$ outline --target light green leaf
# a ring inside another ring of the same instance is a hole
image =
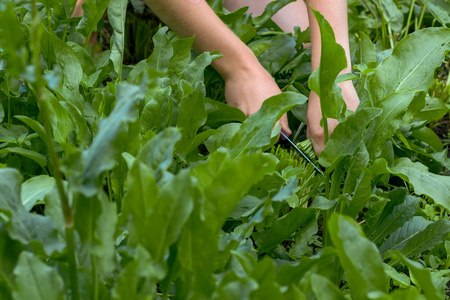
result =
[[[189,37],[191,38],[178,39],[172,42],[173,52],[173,56],[170,58],[168,66],[169,69],[177,74],[182,74],[190,62],[191,58],[191,48],[194,41],[194,37]]]
[[[271,141],[271,135],[273,127],[277,120],[287,111],[297,105],[300,105],[306,102],[307,98],[303,95],[291,92],[287,92],[271,97],[264,101],[262,106],[259,111],[255,113],[245,120],[241,127],[229,142],[229,147],[233,156],[237,156],[243,153],[270,145]]]
[[[381,114],[382,110],[378,108],[364,108],[356,110],[355,114],[350,116],[336,127],[331,136],[319,158],[319,162],[325,167],[330,167],[334,166],[344,157],[348,155],[353,155],[358,148],[363,137],[365,126],[374,118]]]
[[[43,141],[45,140],[45,131],[43,126],[38,122],[26,116],[18,115],[13,116],[23,122],[36,132]]]
[[[204,74],[205,68],[211,64],[215,60],[223,56],[216,51],[211,53],[205,52],[201,54],[185,68],[185,79],[189,84],[190,86],[195,87],[200,82],[204,81]]]
[[[332,28],[330,25],[319,12],[313,9],[312,10],[320,28],[321,44],[321,58],[320,63],[316,70],[312,73],[308,81],[309,86],[320,98],[322,113],[322,115],[326,118],[342,119],[344,116],[346,106],[340,89],[335,81],[341,70],[347,67],[347,62],[344,49],[336,42],[334,33]]]
[[[134,86],[124,82],[117,87],[117,102],[112,112],[108,118],[104,119],[99,122],[99,130],[93,142],[88,149],[83,152],[86,162],[86,167],[84,170],[82,182],[83,186],[81,191],[87,196],[93,196],[97,191],[97,185],[102,185],[100,175],[105,171],[113,168],[117,164],[116,156],[125,145],[118,138],[124,123],[135,121],[137,118],[137,102],[145,97],[145,91],[144,86]]]
[[[27,211],[30,211],[39,200],[42,203],[46,194],[52,189],[55,184],[55,179],[46,175],[41,175],[32,178],[26,181],[22,184],[21,195],[21,199],[22,203]]]
[[[111,46],[110,59],[113,63],[115,72],[119,75],[119,82],[121,79],[122,69],[124,49],[125,39],[125,23],[128,0],[110,0],[107,11],[108,15],[108,20],[113,30],[113,33],[111,37]]]
[[[438,175],[428,172],[428,168],[419,162],[414,163],[408,158],[399,158],[390,169],[390,172],[395,175],[410,183],[414,188],[415,193],[419,195],[426,195],[432,198],[438,204],[443,206],[447,209],[450,209],[450,177]]]
[[[433,150],[437,152],[441,152],[444,150],[442,142],[438,135],[431,129],[430,128],[426,126],[414,131],[411,135],[413,137],[429,145]]]
[[[47,113],[49,118],[53,133],[53,136],[56,142],[61,143],[66,143],[69,135],[74,129],[74,128],[67,111],[64,107],[52,93],[44,87],[43,92],[43,96],[45,100],[45,104],[47,109]]]
[[[64,281],[55,269],[45,264],[37,257],[31,253],[25,251],[20,255],[18,263],[14,271],[17,285],[15,290],[13,293],[14,299],[21,300],[25,300],[34,299],[39,300],[56,299],[54,300],[66,299],[64,292]]]
[[[161,175],[161,173],[169,168],[173,161],[174,152],[175,146],[180,139],[181,135],[179,131],[175,128],[167,128],[156,136],[148,141],[141,149],[137,157],[136,158],[156,172]]]
[[[240,128],[241,124],[237,123],[229,123],[219,127],[218,132],[214,134],[205,141],[205,145],[209,152],[211,153],[215,151],[221,147],[225,147]]]
[[[388,280],[385,274],[382,260],[377,248],[374,244],[367,239],[355,220],[351,218],[337,214],[333,214],[330,219],[328,225],[328,229],[330,233],[331,239],[337,250],[341,264],[345,271],[347,280],[349,284],[352,295],[354,299],[367,299],[369,292],[387,292],[388,284]]]
[[[152,39],[154,44],[154,48],[152,53],[150,57],[146,61],[148,67],[150,68],[164,73],[168,71],[168,64],[174,53],[173,51],[173,47],[167,35],[168,27],[161,27],[153,37]]]
[[[44,34],[42,34],[40,38],[41,46],[44,56],[50,57],[56,61],[62,70],[62,74],[64,79],[64,83],[69,89],[74,91],[78,91],[79,87],[83,74],[83,70],[77,57],[73,50],[65,43],[56,36],[53,32],[49,32],[46,27],[42,24],[39,25]],[[50,50],[48,48],[50,44]]]
[[[205,92],[203,84],[199,84],[196,88],[193,94],[188,95],[182,99],[179,105],[179,109],[177,127],[181,129],[182,133],[181,139],[178,143],[176,149],[176,153],[182,156],[186,155],[191,147],[198,129],[205,124],[207,117],[204,102]]]
[[[411,220],[407,222],[400,228],[399,228],[389,236],[386,240],[379,248],[379,249],[382,254],[390,250],[402,250],[408,241],[421,232],[429,225],[433,223],[427,220],[422,217],[414,216]]]
[[[173,109],[173,105],[171,97],[170,98],[172,91],[171,87],[167,87],[163,89],[158,89],[148,102],[144,106],[141,116],[140,121],[143,130],[148,131],[150,130],[158,133],[169,125],[172,115]]]
[[[361,31],[362,32],[359,32],[360,37],[360,41],[358,57],[360,63],[364,64],[369,67],[376,67],[377,60],[376,59],[376,53],[375,46],[369,36],[365,33]]]
[[[395,47],[391,55],[378,66],[374,75],[368,81],[368,87],[374,103],[384,98],[393,93],[407,91],[426,91],[434,79],[434,69],[441,64],[444,58],[444,54],[449,50],[450,34],[450,29],[444,28],[427,28],[413,33],[402,39]],[[419,43],[422,47],[416,47]]]
[[[424,5],[425,1],[427,4],[427,10],[430,11],[434,18],[436,18],[444,27],[450,23],[450,3],[446,0],[434,0],[426,2],[427,1],[421,0],[419,1]]]
[[[403,24],[404,16],[397,6],[394,0],[382,0],[378,3],[381,3],[381,7],[380,9],[387,24],[388,22],[394,32],[399,33],[403,28]]]

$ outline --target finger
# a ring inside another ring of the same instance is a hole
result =
[[[292,133],[291,129],[289,127],[288,121],[287,114],[285,114],[281,117],[280,121],[282,128],[282,129],[287,136],[290,136]]]

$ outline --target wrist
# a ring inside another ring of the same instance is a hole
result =
[[[218,59],[211,64],[215,68],[225,81],[226,81],[232,78],[241,77],[248,78],[253,75],[264,73],[267,71],[263,68],[256,57],[250,49],[243,43],[239,50],[238,47],[234,48],[234,49],[238,50],[231,53],[223,53],[223,57]]]

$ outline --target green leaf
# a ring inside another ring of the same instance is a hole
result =
[[[426,227],[433,223],[433,222],[427,220],[422,217],[414,216],[412,219],[404,224],[390,235],[386,240],[379,248],[379,249],[382,254],[390,250],[402,250],[410,239],[414,238],[418,234],[423,231]]]
[[[59,300],[60,299],[66,299],[64,292],[64,284],[63,280],[56,270],[45,264],[37,257],[30,253],[25,251],[19,256],[19,261],[14,271],[17,285],[16,289],[13,293],[14,299],[20,300],[21,299],[25,300],[34,299],[38,300],[51,299]]]
[[[273,1],[271,2],[266,6],[264,11],[262,15],[254,18],[253,20],[254,24],[257,29],[260,28],[268,21],[280,10],[285,6],[290,3],[296,1],[294,0],[279,0],[277,1]]]
[[[423,230],[419,232],[408,240],[408,241],[401,251],[403,253],[408,257],[412,257],[421,253],[427,250],[430,250],[437,245],[442,243],[450,231],[450,221],[445,219],[441,219],[429,225]]]
[[[14,153],[31,159],[38,163],[41,167],[45,167],[47,163],[47,161],[46,157],[39,153],[32,150],[27,149],[18,147],[10,147],[6,148],[0,149],[0,154],[3,153]]]
[[[111,46],[110,59],[113,63],[115,72],[119,75],[119,80],[121,80],[122,69],[124,49],[125,37],[125,23],[128,0],[110,0],[107,11],[108,15],[108,20],[113,30],[113,33],[111,37]]]
[[[327,278],[323,276],[316,274],[312,274],[311,277],[311,283],[312,289],[316,295],[317,299],[324,299],[343,300],[347,299],[342,293],[336,285]]]
[[[198,83],[203,82],[204,78],[204,74],[205,68],[211,64],[214,60],[223,56],[216,51],[211,53],[205,52],[196,57],[194,61],[193,61],[186,67],[185,72],[185,79],[189,84],[190,86],[195,87]]]
[[[378,244],[379,242],[400,227],[410,219],[412,218],[419,204],[420,199],[411,195],[406,196],[406,190],[402,189],[397,189],[390,193],[388,202],[385,206],[376,224],[372,229],[369,237],[373,242]]]
[[[432,198],[438,204],[443,206],[447,209],[450,209],[450,177],[438,175],[428,172],[428,168],[419,162],[414,163],[408,158],[400,158],[395,161],[394,165],[390,168],[390,172],[395,175],[410,183],[414,188],[415,193],[419,195],[426,195]]]
[[[112,299],[116,300],[129,299],[144,299],[150,295],[154,294],[156,291],[155,279],[160,279],[163,275],[163,270],[157,268],[149,253],[140,245],[138,245],[134,254],[133,260],[127,263],[120,273],[112,291]]]
[[[411,136],[420,140],[420,141],[425,143],[429,145],[433,150],[437,152],[441,152],[444,150],[443,147],[442,143],[439,137],[433,130],[428,127],[423,127],[419,129],[414,131],[411,135]]]
[[[201,126],[205,124],[207,118],[207,114],[205,108],[204,102],[205,92],[203,84],[196,87],[193,94],[187,96],[182,99],[179,105],[179,111],[178,116],[177,127],[181,129],[182,133],[181,139],[177,145],[176,149],[176,153],[182,156],[186,155],[191,147],[193,143],[196,134],[198,130]]]
[[[306,102],[307,98],[303,95],[291,92],[287,92],[271,97],[264,101],[259,111],[255,113],[245,120],[241,127],[229,142],[229,147],[233,156],[237,156],[243,153],[270,145],[271,141],[271,135],[273,127],[277,120],[279,120],[284,113],[295,106],[300,105]]]
[[[218,128],[223,125],[227,124],[231,122],[237,122],[242,123],[246,118],[245,114],[240,110],[232,106],[226,104],[222,102],[213,100],[206,98],[205,101],[205,105],[208,116],[208,118],[205,125],[214,128]]]
[[[325,118],[329,118],[340,119],[344,117],[345,110],[346,106],[339,86],[335,82],[335,81],[340,72],[347,66],[347,62],[344,49],[336,42],[334,33],[332,28],[330,25],[318,11],[312,9],[312,10],[320,28],[321,44],[321,58],[320,63],[316,70],[312,73],[308,81],[309,86],[320,98],[322,114]]]
[[[403,13],[399,9],[394,1],[395,0],[382,0],[378,3],[381,3],[381,7],[380,9],[382,14],[385,19],[386,23],[388,23],[391,27],[394,32],[399,33],[403,28],[403,23],[404,17]]]
[[[150,57],[146,61],[148,67],[150,68],[164,73],[168,71],[169,62],[173,55],[174,54],[172,45],[167,35],[168,27],[161,27],[153,37],[152,39],[154,44],[154,48],[152,53]]]
[[[181,138],[180,132],[175,128],[167,128],[156,136],[148,141],[141,149],[137,157],[137,159],[145,164],[157,173],[161,175],[165,171],[169,168],[173,161],[174,152],[175,146]]]
[[[393,93],[407,91],[426,91],[434,79],[434,69],[442,63],[445,53],[449,50],[450,34],[450,29],[444,28],[427,28],[408,35],[399,42],[393,50],[392,54],[387,58],[378,66],[374,75],[368,81],[368,86],[373,102],[375,103]],[[419,43],[422,47],[416,47]]]
[[[205,199],[204,217],[210,227],[216,232],[220,229],[226,219],[231,213],[235,207],[244,197],[252,185],[258,182],[267,173],[273,172],[275,168],[275,162],[272,157],[262,154],[245,155],[233,160],[230,154],[217,151],[210,155],[206,162],[195,167],[192,173],[198,180],[197,186],[200,187],[203,192]]]
[[[81,32],[86,38],[91,36],[92,32],[96,30],[97,24],[101,19],[105,11],[108,6],[109,2],[108,0],[105,1],[101,0],[86,0],[82,6],[83,10],[83,16],[77,27],[77,31]]]
[[[23,205],[27,211],[30,211],[33,207],[40,199],[41,204],[42,203],[46,194],[54,187],[55,183],[55,179],[46,175],[41,175],[32,178],[26,181],[22,184],[21,193],[21,200]]]
[[[419,282],[420,286],[424,293],[427,300],[444,299],[444,293],[443,289],[439,289],[434,285],[432,276],[430,270],[425,268],[418,262],[413,261],[405,257],[404,255],[395,250],[394,257],[401,261],[407,266],[409,270],[413,275],[415,279]]]
[[[219,127],[218,132],[209,137],[205,142],[205,145],[209,152],[211,153],[215,151],[221,147],[225,147],[237,132],[242,124],[236,123],[229,123]]]
[[[359,33],[360,37],[359,54],[359,63],[365,64],[366,66],[371,67],[376,67],[376,63],[377,63],[375,46],[369,36],[365,33],[361,31]]]
[[[41,46],[44,56],[49,57],[55,60],[61,68],[64,80],[64,84],[71,90],[78,91],[81,80],[83,76],[83,70],[77,57],[73,50],[65,43],[61,40],[51,31],[49,32],[47,28],[41,23],[40,27],[44,34],[42,34],[40,38]],[[50,49],[48,48],[50,45]],[[89,2],[90,0],[86,1]]]
[[[450,23],[450,3],[447,2],[449,1],[443,0],[434,0],[426,2],[428,7],[427,8],[433,16],[436,19],[444,26]],[[419,1],[424,5],[425,1],[421,0]]]
[[[137,119],[137,102],[144,98],[145,90],[143,86],[134,86],[124,82],[119,84],[117,91],[117,102],[112,112],[108,118],[104,119],[99,122],[99,130],[91,146],[83,152],[86,162],[86,168],[84,169],[82,181],[82,193],[88,197],[93,196],[97,191],[97,186],[101,185],[101,180],[100,176],[104,171],[112,169],[117,163],[116,157],[120,151],[125,146],[118,138],[124,123],[132,122]]]
[[[167,87],[163,89],[158,89],[148,102],[144,106],[141,116],[140,121],[143,130],[148,131],[150,130],[158,133],[169,125],[172,115],[173,109],[173,105],[171,97],[170,98],[172,91],[171,87]]]
[[[387,292],[388,284],[389,283],[384,271],[383,262],[376,246],[365,237],[361,229],[355,221],[349,217],[333,214],[329,220],[328,229],[330,233],[331,239],[337,250],[341,264],[345,271],[347,280],[349,284],[352,295],[355,299],[367,299],[369,292]]]
[[[180,282],[176,282],[176,288],[182,298],[187,297],[194,299],[211,299],[216,285],[213,275],[215,266],[212,262],[217,255],[218,249],[218,243],[216,235],[212,228],[208,226],[207,221],[202,219],[202,204],[200,198],[195,200],[195,207],[189,219],[183,228],[177,247],[178,251],[177,257],[177,261],[180,265]]]
[[[295,39],[286,35],[277,35],[265,42],[269,44],[273,45],[261,54],[258,59],[262,66],[272,75],[280,71],[281,69],[286,63],[290,59],[291,55],[295,49],[296,44]]]
[[[330,167],[334,166],[344,157],[348,155],[353,155],[360,145],[363,137],[365,126],[374,118],[381,114],[382,110],[378,108],[362,108],[357,110],[354,114],[350,116],[336,127],[319,158],[319,162],[325,167]]]
[[[291,211],[281,218],[274,222],[271,228],[262,232],[257,232],[253,233],[254,240],[258,247],[259,253],[265,253],[273,249],[279,244],[285,240],[291,238],[295,232],[315,218],[316,213],[316,209],[308,208],[296,207]]]
[[[53,133],[53,137],[57,143],[66,143],[69,135],[74,129],[74,128],[67,111],[64,107],[53,94],[45,88],[43,90],[43,96],[45,100],[45,104],[47,109],[48,118],[49,118]]]
[[[408,91],[406,92],[389,94],[389,96],[377,103],[382,109],[381,114],[377,117],[368,126],[364,134],[364,141],[368,151],[371,155],[372,159],[379,152],[384,143],[392,137],[398,130],[402,121],[402,117],[414,98],[415,92]]]
[[[432,97],[430,97],[427,95],[425,99],[426,99],[426,104],[424,108],[418,113],[415,116],[415,121],[420,122],[426,121],[429,122],[438,120],[442,118],[448,111],[449,110],[447,106],[440,99]]]
[[[176,73],[176,74],[180,74],[184,72],[185,68],[187,67],[190,62],[191,58],[191,48],[194,41],[194,36],[189,38],[178,39],[172,42],[173,52],[173,56],[169,59],[168,69]]]

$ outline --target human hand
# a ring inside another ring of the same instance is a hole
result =
[[[325,146],[324,132],[323,127],[320,126],[320,123],[322,116],[320,105],[320,100],[317,94],[312,91],[311,92],[308,103],[307,118],[307,136],[311,138],[314,149],[318,157]],[[359,103],[359,98],[353,85],[351,81],[347,81],[337,84],[341,87],[344,100],[349,110],[355,111]],[[328,119],[328,132],[330,136],[331,134],[339,122],[335,119]]]
[[[281,91],[271,75],[261,66],[256,66],[247,70],[241,70],[226,78],[225,79],[225,97],[228,104],[237,108],[244,112],[247,117],[258,111],[264,101],[268,98],[281,93]],[[281,127],[288,136],[293,132],[289,129],[287,116],[285,113],[280,120],[276,124],[276,126],[281,123]]]

